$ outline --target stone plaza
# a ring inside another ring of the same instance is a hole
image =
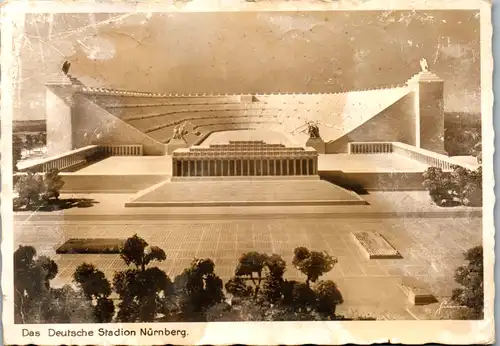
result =
[[[103,221],[96,217],[64,222],[64,216],[50,221],[17,222],[15,226],[16,244],[29,244],[35,246],[40,254],[48,255],[55,260],[59,267],[59,275],[52,281],[55,286],[70,282],[75,267],[84,262],[93,263],[111,280],[115,271],[126,269],[125,265],[118,255],[59,255],[54,252],[56,248],[70,238],[126,238],[136,233],[152,245],[158,246],[166,251],[167,260],[156,264],[172,278],[189,265],[193,258],[212,258],[216,266],[216,272],[225,281],[233,275],[239,256],[244,252],[255,251],[280,254],[287,263],[286,278],[303,280],[304,276],[291,266],[294,247],[304,246],[317,251],[325,251],[338,258],[338,264],[321,279],[332,279],[337,283],[346,301],[338,307],[340,313],[348,315],[362,314],[390,320],[413,319],[436,319],[435,312],[440,305],[413,306],[399,286],[403,277],[414,277],[428,284],[432,292],[440,301],[451,296],[451,290],[457,286],[453,280],[453,272],[457,266],[464,264],[463,254],[465,250],[482,242],[480,217],[457,217],[441,215],[433,217],[364,218],[361,213],[359,217],[337,215],[311,216],[274,218],[270,216],[257,218],[235,219],[229,215],[218,220],[171,221],[153,220],[138,216],[136,220],[124,221],[118,217],[113,221]],[[401,259],[367,260],[352,239],[351,231],[374,231],[382,234],[402,255]]]

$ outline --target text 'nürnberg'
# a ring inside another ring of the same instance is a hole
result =
[[[184,339],[187,335],[187,330],[162,328],[157,329],[153,328],[140,328],[138,333],[136,330],[122,328],[114,329],[99,328],[96,333],[94,330],[77,329],[79,330],[65,329],[59,329],[49,328],[47,332],[49,337],[82,337],[105,336],[137,336],[139,333],[139,336],[180,336]],[[38,337],[41,333],[38,331],[34,331],[24,328],[22,328],[22,337]]]

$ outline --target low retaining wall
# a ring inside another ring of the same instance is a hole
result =
[[[52,169],[56,169],[60,171],[70,171],[95,160],[96,156],[101,156],[102,150],[98,145],[89,145],[84,147],[66,152],[66,153],[49,157],[36,162],[27,164],[23,163],[18,163],[18,170],[21,172],[47,172]]]
[[[101,145],[101,147],[104,153],[109,156],[143,156],[143,146],[141,145]]]
[[[319,171],[320,178],[347,189],[359,192],[366,190],[395,191],[402,190],[425,190],[422,184],[423,180],[422,173],[418,172],[410,172],[406,173],[402,172],[353,172],[331,171]],[[165,175],[102,175],[71,173],[59,173],[65,183],[61,192],[64,193],[135,193],[172,177]]]
[[[72,173],[59,173],[65,183],[61,191],[63,193],[135,193],[139,191],[161,182],[169,178],[167,175],[96,175]]]
[[[73,172],[81,168],[86,165],[94,163],[104,158],[112,156],[143,156],[143,145],[89,145],[84,147],[69,151],[65,153],[58,155],[45,158],[34,163],[18,163],[17,167],[20,172],[34,172],[32,173],[48,172],[52,169],[56,169],[62,172]]]
[[[397,191],[408,190],[426,190],[422,185],[423,179],[423,172],[353,172],[331,171],[319,171],[320,178],[340,186],[357,192],[361,192],[364,190]]]

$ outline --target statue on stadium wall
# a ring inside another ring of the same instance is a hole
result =
[[[183,122],[183,123],[175,127],[173,131],[173,135],[172,139],[178,140],[182,140],[184,139],[184,135],[188,132],[185,130],[186,124],[186,122]]]
[[[307,127],[308,125],[308,130],[307,130],[310,137],[311,138],[320,138],[319,130],[318,126],[314,123],[312,122],[308,122]]]

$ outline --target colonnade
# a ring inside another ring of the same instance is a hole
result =
[[[208,158],[185,159],[177,158],[173,160],[173,176],[180,177],[226,176],[292,176],[317,175],[317,158],[256,158],[228,159],[222,158],[218,159]]]

